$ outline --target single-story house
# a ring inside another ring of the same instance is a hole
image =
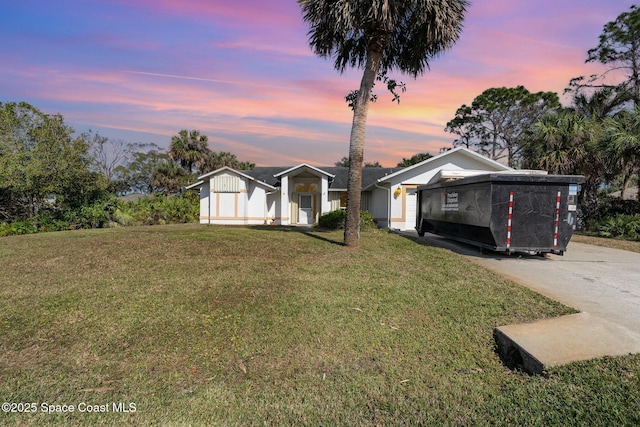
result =
[[[200,224],[229,224],[244,225],[255,224],[308,225],[315,223],[320,215],[346,207],[348,167],[318,167],[304,163],[290,167],[257,167],[249,171],[241,171],[226,167],[199,176],[197,181],[186,189],[200,189]],[[508,171],[513,169],[463,147],[458,147],[406,168],[363,168],[361,209],[369,211],[380,226],[403,230],[415,228],[416,190],[419,185],[469,174]]]

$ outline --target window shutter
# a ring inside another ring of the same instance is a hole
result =
[[[219,193],[240,193],[240,178],[236,176],[224,175],[215,176],[213,180],[213,191]]]

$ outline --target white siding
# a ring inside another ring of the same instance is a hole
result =
[[[209,218],[210,214],[209,210],[210,200],[210,192],[208,184],[204,184],[200,189],[200,223],[205,224],[211,223],[210,222]]]
[[[243,195],[246,199],[246,211],[245,215],[247,220],[247,224],[263,224],[266,219],[270,219],[266,197],[266,192],[264,188],[256,186],[255,184],[250,184],[248,193]]]
[[[280,198],[279,196],[280,203],[277,207],[276,216],[276,223],[283,225],[290,225],[290,210],[289,177],[285,175],[281,177]]]
[[[318,211],[319,215],[327,213],[331,211],[331,205],[329,201],[330,196],[328,190],[329,184],[328,177],[323,175],[321,178],[320,199],[318,201],[320,205]]]
[[[218,211],[216,216],[226,219],[236,218],[236,193],[217,193],[216,195],[219,202]]]
[[[332,211],[339,210],[340,208],[340,204],[341,192],[333,191],[328,193],[328,200],[330,205],[329,210]]]
[[[388,225],[389,197],[391,197],[388,190],[383,188],[376,188],[371,191],[369,207],[369,212],[373,217],[376,221],[379,226],[383,227],[387,227]]]

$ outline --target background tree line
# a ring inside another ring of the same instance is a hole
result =
[[[206,136],[195,130],[182,130],[172,138],[169,149],[165,151],[154,144],[136,144],[107,138],[92,132],[77,135],[60,114],[47,114],[25,102],[0,103],[0,235],[29,233],[37,231],[100,227],[115,225],[146,224],[195,221],[198,217],[198,195],[191,193],[183,195],[181,189],[192,182],[195,175],[225,166],[237,169],[252,169],[253,163],[239,161],[234,154],[227,152],[216,152],[209,149]],[[134,193],[148,196],[139,200],[126,202],[116,197]]]
[[[587,52],[586,62],[598,62],[606,67],[602,74],[572,78],[565,92],[571,95],[571,105],[561,106],[557,93],[549,92],[530,93],[524,86],[491,88],[478,95],[470,105],[462,105],[447,124],[445,130],[456,135],[454,146],[465,146],[496,160],[502,160],[510,166],[520,168],[542,169],[554,174],[583,174],[587,180],[581,192],[583,217],[591,228],[605,233],[639,237],[640,230],[640,202],[623,200],[631,185],[637,185],[640,165],[640,11],[635,5],[604,26],[597,46]],[[621,190],[621,199],[606,198],[606,190]],[[611,224],[617,222],[624,223],[625,230],[611,231]]]
[[[409,158],[403,158],[395,167],[408,167],[433,157],[430,153],[426,152],[418,153]],[[338,161],[333,164],[337,167],[349,167],[350,163],[348,157],[344,157]],[[363,167],[368,168],[382,168],[382,165],[377,161],[372,162],[364,162]]]

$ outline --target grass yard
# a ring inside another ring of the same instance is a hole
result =
[[[571,310],[500,277],[446,250],[422,245],[401,236],[382,232],[363,233],[360,251],[350,251],[340,245],[341,233],[274,227],[247,228],[179,225],[49,233],[0,238],[0,401],[16,403],[10,410],[36,409],[35,413],[0,412],[1,425],[475,425],[640,425],[640,355],[577,363],[551,371],[545,376],[531,376],[505,368],[494,352],[492,331],[495,326],[565,314]],[[74,412],[42,413],[70,408],[61,405],[73,405]]]
[[[620,239],[599,237],[591,236],[584,234],[574,234],[571,239],[571,241],[588,244],[635,252],[640,252],[640,242]]]

